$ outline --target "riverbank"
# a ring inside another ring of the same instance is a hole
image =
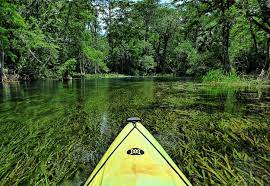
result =
[[[19,76],[16,76],[16,78],[10,78],[12,79],[5,78],[2,82],[6,83],[10,83],[24,81],[43,80],[68,80],[84,78],[87,79],[94,79],[113,78],[132,78],[130,77],[138,78],[151,77],[158,78],[156,77],[163,78],[168,78],[166,77],[177,78],[172,74],[157,74],[153,75],[137,76],[128,75],[124,74],[112,73],[105,73],[91,74],[87,74],[73,73],[73,74],[68,76],[67,78],[63,78],[61,77],[57,74],[50,74],[46,77],[42,77],[31,79],[30,78],[26,79],[20,79]],[[184,78],[187,79],[191,79],[189,78]]]
[[[75,78],[83,78],[81,77],[88,79],[92,79],[107,78],[120,78],[129,77],[133,77],[131,76],[122,74],[114,73],[103,73],[99,74],[83,74],[85,75],[77,74],[73,74],[72,77]]]
[[[214,71],[209,71],[209,73],[204,76],[195,78],[196,77],[176,77],[172,74],[159,74],[144,76],[134,76],[122,74],[112,73],[90,74],[86,74],[82,75],[79,73],[75,73],[68,79],[62,79],[55,75],[51,75],[50,77],[46,78],[42,78],[34,80],[35,81],[43,80],[44,81],[46,80],[69,81],[82,78],[91,80],[92,79],[105,79],[120,78],[118,79],[125,78],[139,78],[137,79],[146,78],[153,78],[158,79],[162,78],[171,79],[177,79],[180,81],[188,81],[193,82],[199,85],[211,88],[218,87],[225,89],[234,89],[253,88],[253,89],[270,86],[270,80],[264,80],[256,78],[256,76],[241,76],[234,74],[224,75],[219,69]],[[14,78],[11,80],[3,82],[6,83],[17,83],[21,81],[34,81],[29,79],[27,80],[19,80]]]
[[[210,70],[206,75],[202,76],[201,81],[203,85],[211,86],[230,87],[254,87],[269,86],[270,84],[270,80],[264,79],[259,79],[259,78],[255,76],[239,75],[238,75],[235,73],[224,74],[222,70]]]

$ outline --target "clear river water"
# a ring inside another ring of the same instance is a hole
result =
[[[30,82],[15,83],[0,85],[0,185],[82,185],[98,162],[110,144],[126,123],[127,118],[133,116],[140,117],[148,130],[153,134],[190,181],[194,185],[270,185],[270,86],[249,87],[213,86],[176,78],[115,78],[110,79],[77,79],[67,82],[49,80]]]

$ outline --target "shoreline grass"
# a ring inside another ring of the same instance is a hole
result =
[[[212,70],[210,71],[205,75],[201,78],[201,83],[204,85],[211,86],[215,86],[234,87],[256,87],[258,88],[264,86],[270,86],[270,81],[264,80],[260,80],[254,77],[250,76],[240,76],[233,72],[229,74],[224,74],[222,70],[216,69],[218,70]]]

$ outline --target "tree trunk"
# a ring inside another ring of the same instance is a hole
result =
[[[266,58],[265,69],[267,70],[266,79],[270,79],[270,37],[267,42],[267,52],[266,56],[267,54]]]
[[[0,67],[1,65],[0,70],[0,76],[2,82],[4,79],[4,54],[5,56],[4,52],[3,45],[1,41],[1,51],[0,55],[1,53],[0,60]]]
[[[254,31],[252,21],[253,20],[249,19],[250,31],[250,33],[252,37],[253,42],[253,46],[255,50],[255,58],[253,62],[253,63],[257,64],[257,61],[259,57],[258,50],[258,43],[256,37],[256,33]],[[248,64],[246,73],[248,73],[249,74],[252,70],[252,60],[248,60],[248,61],[247,65]]]
[[[269,57],[270,53],[270,38],[268,38],[266,45],[266,57],[265,64],[258,78],[258,79],[262,79],[266,78],[269,79],[270,73],[270,55]]]
[[[254,49],[255,47],[256,56],[257,58],[258,54],[258,45],[256,37],[256,34],[253,29],[252,21],[249,19],[250,27],[250,32],[252,37],[253,43]]]
[[[161,56],[160,52],[161,44],[161,39],[159,35],[158,44],[155,50],[156,54],[156,59],[157,63],[156,72],[161,72]]]
[[[222,24],[222,30],[223,38],[222,45],[222,50],[224,70],[226,73],[230,73],[232,69],[232,67],[230,63],[229,54],[229,47],[230,27],[230,23],[227,16],[226,17],[226,13],[229,9],[231,5],[230,6],[230,1],[226,0],[228,1],[223,1],[222,5],[221,5],[220,9],[222,13],[222,18],[221,16]]]
[[[81,76],[84,75],[85,75],[84,65],[84,61],[85,59],[83,55],[82,56],[82,60],[80,60],[80,68]]]
[[[164,47],[161,59],[162,59],[161,63],[162,73],[165,73],[165,68],[166,60],[167,52],[167,48],[169,40],[169,36],[164,36]]]
[[[107,27],[107,38],[109,46],[109,55],[113,54],[114,47],[112,34],[111,33],[110,31],[112,22],[112,16],[113,16],[112,12],[114,8],[113,4],[111,0],[109,0],[108,3],[108,12]]]
[[[231,72],[232,68],[231,63],[230,65],[229,52],[229,45],[230,29],[229,23],[226,19],[225,14],[224,12],[223,19],[223,29],[222,27],[223,33],[223,63],[225,72],[227,73]]]

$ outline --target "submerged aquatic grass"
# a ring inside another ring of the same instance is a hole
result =
[[[166,145],[167,150],[171,150],[170,154],[176,159],[179,157],[185,157],[177,164],[182,168],[192,181],[193,185],[198,185],[205,184],[210,185],[214,184],[229,185],[264,185],[270,183],[270,166],[269,162],[270,142],[270,133],[269,102],[265,103],[258,103],[257,108],[265,104],[265,114],[261,114],[256,112],[249,112],[250,106],[248,102],[239,107],[241,101],[241,91],[238,89],[230,89],[226,88],[226,92],[222,87],[215,86],[211,89],[205,87],[201,87],[204,91],[206,98],[202,99],[195,96],[187,96],[193,98],[188,101],[186,96],[176,96],[172,99],[167,97],[160,102],[167,103],[173,108],[173,115],[171,115],[174,125],[165,126],[168,133],[169,141]],[[260,102],[263,98],[258,98],[261,94],[258,92],[256,102]],[[254,94],[249,97],[251,103],[254,102]],[[197,94],[191,90],[191,94]]]
[[[269,156],[270,148],[270,116],[270,94],[268,88],[240,87],[224,88],[220,86],[208,86],[187,82],[149,79],[135,79],[74,80],[65,85],[60,82],[37,82],[37,84],[3,87],[0,105],[0,134],[0,181],[1,185],[52,185],[56,184],[71,185],[78,185],[83,184],[106,150],[125,124],[125,119],[131,116],[141,117],[146,128],[153,134],[184,173],[193,185],[266,185],[270,183],[270,160]]]

